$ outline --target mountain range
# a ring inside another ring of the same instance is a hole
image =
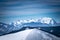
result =
[[[10,24],[2,23],[2,22],[0,22],[0,35],[5,35],[6,34],[12,33],[17,31],[25,30],[27,28],[29,29],[29,28],[32,29],[32,28],[37,28],[38,29],[41,28],[41,30],[46,31],[50,33],[51,30],[54,30],[54,32],[52,34],[55,34],[56,35],[59,36],[60,32],[59,33],[60,23],[57,23],[54,19],[51,18],[46,18],[46,17],[45,18],[41,18],[36,20],[32,20],[32,19],[31,20],[26,20],[24,21],[23,19],[22,21],[18,21]],[[48,28],[48,29],[47,29]],[[47,30],[48,30],[48,31]],[[55,32],[56,32],[56,33]]]

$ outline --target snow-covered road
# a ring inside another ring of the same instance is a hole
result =
[[[15,33],[2,36],[0,36],[0,40],[60,40],[59,38],[55,36],[45,32],[37,29],[29,29]]]

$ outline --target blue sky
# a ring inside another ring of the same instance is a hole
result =
[[[14,1],[10,0],[12,1],[9,0],[7,3],[7,0],[6,1],[2,2],[4,1],[0,1],[0,21],[5,22],[10,22],[21,19],[32,19],[30,18],[36,19],[42,17],[50,17],[54,19],[58,22],[60,22],[60,3],[59,5],[60,1],[56,0],[58,1],[51,0],[47,1],[48,0],[42,0],[44,1],[40,0],[30,1],[31,0],[27,1],[28,0],[24,1],[20,1],[22,0],[16,1]]]

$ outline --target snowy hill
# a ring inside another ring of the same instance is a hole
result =
[[[10,25],[5,23],[0,22],[0,35],[11,32],[13,30],[13,26]]]
[[[2,36],[0,36],[0,40],[60,40],[60,38],[55,36],[43,31],[36,29],[29,29],[27,30],[26,30],[15,33]]]

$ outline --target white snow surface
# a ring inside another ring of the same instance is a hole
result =
[[[43,31],[36,29],[29,29],[15,33],[10,34],[2,36],[0,36],[0,40],[60,40],[60,38],[55,36]]]

